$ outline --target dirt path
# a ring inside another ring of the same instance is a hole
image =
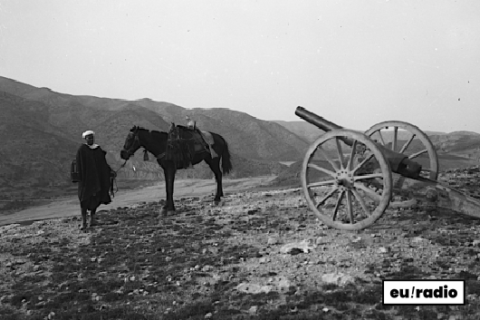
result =
[[[66,200],[56,201],[49,204],[30,208],[7,215],[0,215],[0,226],[14,223],[27,222],[39,220],[70,217],[71,216],[80,215],[80,210],[77,196]],[[119,207],[129,207],[141,202],[147,202],[158,201],[165,198],[165,190],[164,183],[162,182],[156,185],[134,190],[120,191],[116,194],[111,204],[101,206],[98,210],[106,210],[115,209]],[[186,196],[203,196],[215,193],[216,183],[214,180],[180,180],[175,182],[174,198],[177,200]],[[263,177],[258,177],[239,179],[224,179],[223,184],[225,194],[232,193],[266,184],[273,180],[275,176],[267,176]]]

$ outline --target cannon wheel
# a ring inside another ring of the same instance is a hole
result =
[[[407,155],[410,160],[420,160],[423,156],[422,163],[422,171],[419,176],[433,180],[437,180],[439,169],[438,157],[435,149],[432,143],[426,134],[417,127],[409,123],[400,121],[386,121],[377,124],[368,129],[365,134],[379,143],[392,150]],[[392,207],[404,207],[413,202],[410,200],[400,200],[406,197],[396,193],[391,203]],[[394,184],[394,189],[400,191],[403,181],[396,181]],[[410,135],[406,137],[399,137],[399,129],[407,131]],[[423,146],[415,146],[414,140],[418,139]],[[384,140],[387,138],[386,131],[389,130],[389,141]],[[400,138],[405,142],[400,146]],[[417,148],[415,151],[409,147]],[[429,159],[424,159],[426,155]],[[393,128],[393,131],[388,129]]]
[[[347,230],[359,230],[371,225],[381,216],[388,207],[392,194],[392,176],[389,164],[377,144],[364,134],[346,129],[339,129],[327,132],[319,138],[311,145],[306,154],[303,162],[301,179],[303,191],[308,204],[321,221],[331,227]],[[381,186],[380,190],[372,190],[368,181],[374,180]],[[370,169],[372,162],[374,166],[374,171]]]
[[[382,130],[388,130],[389,128],[393,128],[393,137],[390,149],[397,152],[406,154],[411,161],[426,153],[428,156],[429,168],[422,168],[422,172],[421,175],[432,180],[437,180],[438,177],[439,167],[438,157],[435,149],[432,143],[426,134],[417,127],[409,123],[400,121],[384,121],[373,126],[365,132],[366,135],[373,139],[379,138],[378,142],[385,146],[386,146],[386,141],[384,141],[384,134],[382,134]],[[408,131],[411,135],[401,148],[398,145],[399,141],[398,132],[399,128]],[[422,149],[413,153],[408,153],[408,148],[414,140],[417,137],[423,145]]]

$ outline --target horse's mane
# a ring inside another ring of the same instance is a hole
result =
[[[134,126],[131,130],[132,132],[136,130],[139,130],[146,131],[152,135],[154,137],[160,135],[167,135],[167,133],[162,131],[152,130],[150,130],[140,126]]]

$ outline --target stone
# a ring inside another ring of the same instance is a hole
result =
[[[209,265],[205,265],[202,269],[203,272],[208,272],[214,269],[213,268],[213,267]]]
[[[267,244],[270,245],[275,245],[279,243],[278,239],[274,237],[269,237],[267,241]]]
[[[320,236],[315,240],[315,243],[317,246],[322,244],[326,244],[327,243],[324,239],[324,237]]]
[[[284,292],[289,291],[290,288],[294,286],[291,281],[285,278],[279,277],[274,281],[277,287],[280,292]]]
[[[267,257],[263,257],[259,259],[259,263],[262,264],[269,262],[269,259]]]
[[[381,246],[378,250],[378,252],[384,254],[384,253],[388,253],[389,252],[388,248],[382,247]]]
[[[248,313],[254,315],[252,314],[256,314],[258,310],[258,306],[252,306],[248,311]]]
[[[339,286],[343,286],[349,283],[354,283],[355,279],[351,276],[343,273],[327,273],[329,274],[324,274],[322,277],[322,281],[326,283],[335,284]]]
[[[236,288],[238,291],[251,294],[266,293],[273,291],[274,287],[267,285],[262,285],[251,283],[240,283]]]
[[[308,253],[314,250],[314,246],[312,246],[308,240],[302,240],[304,241],[291,243],[285,245],[280,248],[280,252],[284,254],[297,254],[302,252],[304,253]]]
[[[413,238],[412,239],[411,241],[415,243],[421,242],[425,240],[424,238],[418,236]]]

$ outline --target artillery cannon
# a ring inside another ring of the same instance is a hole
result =
[[[434,147],[428,136],[417,127],[409,123],[400,121],[387,121],[374,125],[364,133],[343,128],[301,107],[297,107],[295,114],[306,121],[325,131],[309,148],[305,156],[302,167],[301,180],[303,192],[309,206],[326,225],[340,229],[355,230],[366,228],[379,219],[388,207],[408,207],[415,204],[420,190],[424,191],[422,198],[431,204],[448,208],[480,219],[480,201],[463,194],[459,191],[444,185],[437,181],[439,170],[438,156]]]

